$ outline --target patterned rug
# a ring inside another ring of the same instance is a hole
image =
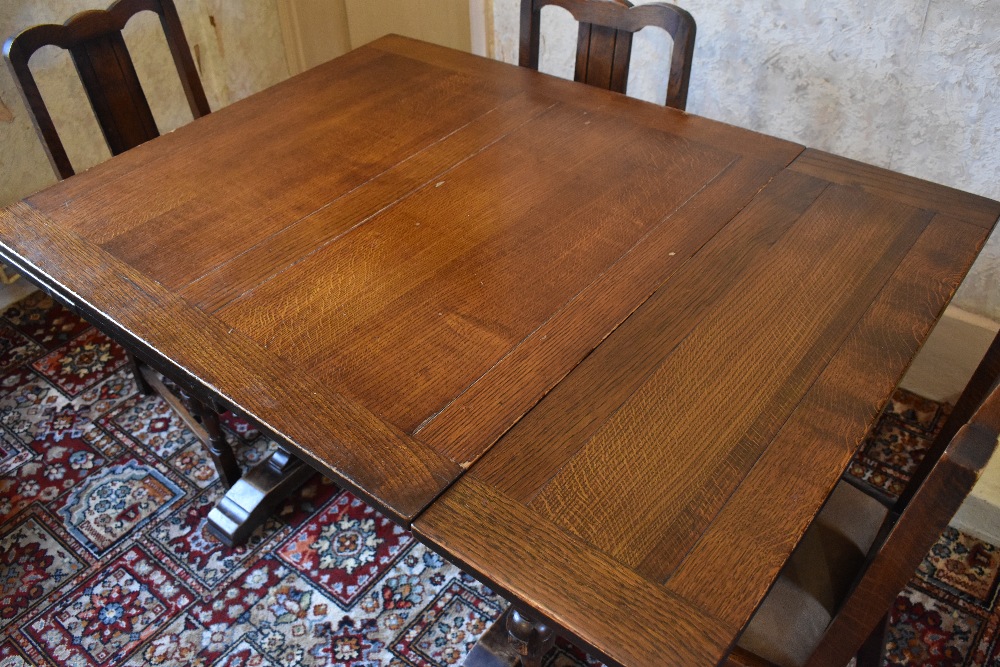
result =
[[[139,395],[126,369],[123,351],[87,324],[39,293],[7,309],[0,317],[0,665],[320,665],[436,667],[460,663],[476,639],[505,608],[503,600],[423,546],[355,497],[317,476],[241,548],[227,549],[204,531],[204,517],[223,492],[200,445],[157,398]],[[1000,665],[1000,613],[995,611],[1000,555],[995,547],[950,529],[942,536],[895,607],[889,648],[892,665]],[[945,413],[938,405],[900,391],[852,470],[887,491],[896,491]],[[245,466],[260,460],[273,445],[245,423],[229,417],[225,425]],[[561,641],[545,660],[548,666],[598,665],[572,646]]]

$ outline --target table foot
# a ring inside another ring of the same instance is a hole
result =
[[[208,516],[207,526],[209,531],[230,547],[242,543],[289,495],[300,487],[313,473],[313,469],[280,447],[266,459],[243,475],[227,492]]]

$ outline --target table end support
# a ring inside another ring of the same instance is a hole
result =
[[[266,459],[243,475],[208,514],[207,529],[225,544],[230,547],[243,543],[249,536],[289,495],[300,487],[314,472],[310,467],[280,447]]]

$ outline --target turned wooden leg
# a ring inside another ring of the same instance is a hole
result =
[[[516,667],[520,665],[527,667],[537,667],[554,642],[555,635],[549,626],[531,621],[510,606],[479,639],[466,658],[463,667]]]
[[[149,388],[160,396],[202,443],[209,452],[217,472],[226,488],[230,488],[242,475],[236,460],[235,455],[219,424],[217,411],[206,404],[190,396],[171,381],[161,376],[146,365],[140,368],[140,374]]]
[[[522,667],[541,667],[543,657],[552,646],[555,639],[555,634],[552,628],[543,622],[534,621],[516,609],[512,609],[507,619],[507,629],[509,634],[518,650]]]
[[[207,528],[226,545],[232,546],[242,543],[288,496],[302,485],[314,472],[310,467],[284,449],[279,447],[269,457],[242,476],[210,512],[207,519]]]
[[[153,389],[147,381],[142,372],[140,367],[140,363],[133,353],[126,351],[126,357],[129,368],[136,383],[139,392],[144,395],[149,395],[153,393]]]
[[[204,429],[207,437],[204,443],[207,448],[222,482],[227,489],[232,487],[241,477],[241,471],[232,448],[220,426],[218,412],[205,404],[195,399],[190,399],[193,416],[200,422]]]
[[[507,624],[512,608],[508,607],[507,611],[502,614],[479,639],[469,652],[464,662],[464,667],[516,667],[520,662],[520,655],[518,649],[507,630]]]

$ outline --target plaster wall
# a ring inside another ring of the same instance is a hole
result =
[[[896,0],[890,3],[859,0],[825,3],[802,0],[762,0],[744,3],[717,3],[706,0],[673,0],[696,16],[698,27],[688,111],[1000,200],[1000,3],[995,0]],[[636,38],[628,94],[663,103],[670,38],[655,29],[646,29]],[[965,310],[1000,321],[1000,233],[994,234],[954,301]],[[543,9],[541,71],[571,78],[576,36],[575,23],[561,7]],[[513,63],[517,60],[519,0],[493,0],[493,57]]]
[[[211,108],[215,110],[289,77],[275,0],[176,0],[177,8]],[[46,47],[33,55],[31,68],[75,169],[79,172],[109,157],[69,56],[55,47]],[[16,201],[56,181],[56,177],[45,156],[9,70],[0,65],[0,206]],[[168,132],[192,119],[156,15],[146,11],[132,19],[125,30],[125,38],[161,133]],[[73,14],[86,9],[105,8],[111,0],[4,0],[0,5],[0,40],[39,23],[62,23]]]

